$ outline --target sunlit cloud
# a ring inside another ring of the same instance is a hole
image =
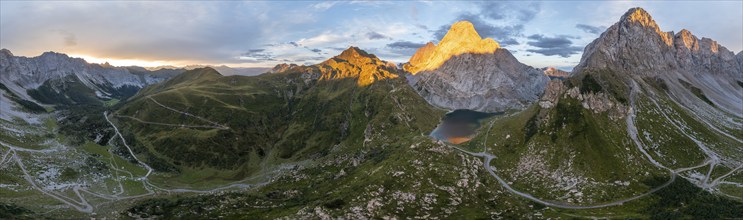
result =
[[[182,65],[181,63],[164,61],[150,60],[121,59],[101,58],[87,55],[75,54],[68,54],[68,56],[75,58],[83,58],[86,62],[90,63],[103,64],[107,63],[114,66],[136,66],[147,67],[168,66],[177,66]]]
[[[9,49],[16,55],[37,56],[46,51],[53,51],[83,56],[91,62],[108,62],[114,65],[206,64],[213,65],[222,64],[239,67],[268,67],[281,63],[307,64],[320,62],[337,54],[350,46],[357,46],[389,61],[405,63],[415,51],[417,46],[430,41],[437,41],[454,21],[466,19],[474,23],[482,36],[494,38],[523,62],[537,67],[571,65],[579,61],[582,48],[615,22],[630,7],[641,6],[648,10],[664,31],[677,31],[685,27],[697,36],[715,39],[722,45],[736,52],[743,49],[743,2],[737,1],[708,3],[702,2],[592,2],[586,1],[568,2],[460,2],[326,1],[271,2],[257,1],[239,2],[235,1],[135,2],[42,2],[0,1],[0,47]],[[539,47],[537,40],[527,38],[538,33],[548,38],[564,35],[580,37],[569,39],[570,45],[558,47]]]

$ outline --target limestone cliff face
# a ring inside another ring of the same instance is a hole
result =
[[[421,96],[425,98],[430,104],[447,109],[467,109],[486,112],[498,112],[510,109],[522,109],[537,100],[544,90],[548,77],[541,71],[521,63],[507,50],[499,47],[498,43],[491,39],[482,39],[477,33],[471,23],[463,20],[454,24],[438,45],[428,44],[418,50],[408,63],[404,65],[404,69],[412,74],[409,78],[411,84]]]
[[[414,72],[418,73],[417,72],[412,70],[416,67],[427,65],[426,64],[436,49],[436,47],[432,42],[428,42],[427,44],[417,50],[415,54],[411,57],[408,64],[403,66],[406,70],[410,72]]]
[[[496,49],[500,48],[499,44],[490,38],[482,39],[476,31],[471,23],[467,21],[459,21],[451,26],[451,28],[437,46],[430,42],[418,50],[414,56],[410,59],[409,64],[404,67],[406,71],[416,75],[419,71],[433,70],[439,67],[454,56],[462,55],[466,53],[473,54],[486,54],[493,53]]]
[[[739,82],[743,82],[743,60],[740,54],[736,55],[715,41],[708,38],[699,39],[689,31],[685,29],[676,34],[672,32],[663,32],[648,13],[641,8],[633,8],[623,15],[619,21],[610,27],[595,40],[586,47],[580,63],[574,68],[573,73],[578,73],[590,70],[600,70],[604,69],[622,73],[637,80],[644,78],[660,78],[668,86],[673,98],[677,101],[697,112],[712,117],[720,114],[720,110],[739,117],[743,117],[743,107],[740,103],[743,98],[743,89]],[[680,81],[689,82],[692,86],[700,89],[709,100],[715,104],[713,108],[694,95],[692,91],[684,86]]]

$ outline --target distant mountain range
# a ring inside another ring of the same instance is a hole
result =
[[[180,69],[191,70],[199,68],[210,67],[216,70],[221,74],[226,76],[235,75],[252,76],[261,74],[267,72],[272,68],[256,67],[231,67],[224,65],[212,66],[214,65],[187,65],[182,67],[168,66],[148,67],[144,67],[148,70],[153,71],[163,69]]]

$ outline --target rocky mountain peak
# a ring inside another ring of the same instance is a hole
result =
[[[485,112],[498,112],[510,109],[521,109],[534,102],[543,91],[549,77],[539,70],[519,62],[508,50],[500,48],[499,44],[490,38],[482,39],[470,21],[462,21],[454,23],[438,45],[429,43],[419,49],[402,68],[413,74],[408,77],[409,82],[420,95],[432,105],[448,109],[466,109]]]
[[[69,58],[69,56],[65,54],[61,53],[59,53],[52,51],[46,51],[48,52],[44,52],[40,57],[46,57],[63,58]]]
[[[641,8],[637,7],[630,9],[622,16],[617,24],[619,25],[618,30],[622,35],[631,37],[648,38],[655,40],[655,35],[660,36],[661,42],[669,46],[673,45],[673,32],[662,32],[657,24],[649,13]]]
[[[741,87],[735,83],[729,82],[743,81],[743,64],[735,54],[711,39],[707,38],[698,38],[688,30],[682,29],[678,33],[668,32],[662,32],[650,15],[641,8],[633,8],[623,15],[619,21],[610,27],[598,38],[589,44],[584,51],[581,61],[573,70],[574,74],[596,72],[591,70],[597,70],[613,72],[625,82],[643,77],[661,78],[677,100],[700,114],[713,115],[723,114],[719,110],[738,116],[742,115],[743,108],[740,104],[741,96]],[[691,92],[690,86],[696,91],[696,95]],[[698,98],[694,96],[702,96],[702,92],[704,98]],[[712,104],[717,108],[709,108]]]
[[[409,65],[416,66],[422,63],[427,61],[434,52],[436,50],[436,46],[431,42],[429,42],[417,50],[415,54],[411,57],[409,61]]]
[[[468,21],[459,21],[452,25],[450,29],[438,44],[429,43],[419,49],[413,57],[409,60],[409,64],[403,67],[405,70],[413,74],[426,70],[432,70],[437,68],[452,57],[464,54],[493,54],[500,46],[496,41],[490,38],[482,39],[475,29],[472,23]]]
[[[339,63],[346,63],[344,62],[350,63],[361,66],[366,64],[370,64],[374,65],[379,64],[385,64],[385,62],[381,60],[374,55],[366,52],[357,47],[352,46],[345,50],[340,54],[322,63],[328,64]]]
[[[291,64],[283,63],[282,64],[278,64],[270,70],[269,69],[269,73],[275,73],[284,72],[291,69],[298,67],[299,66],[295,64]]]
[[[381,60],[374,55],[366,52],[357,47],[350,47],[340,54],[317,65],[312,66],[319,70],[319,75],[311,76],[311,78],[316,78],[321,80],[325,80],[347,78],[357,78],[357,84],[360,86],[366,86],[383,79],[392,78],[397,78],[397,67],[392,63]]]
[[[367,53],[366,51],[360,49],[360,48],[353,46],[351,46],[336,57],[342,59],[347,60],[351,60],[358,59],[363,57],[367,58],[378,59],[375,55]]]
[[[10,50],[3,48],[4,49],[0,49],[0,55],[7,56],[13,56],[13,55]]]
[[[441,41],[441,43],[452,43],[459,42],[476,43],[482,40],[481,36],[477,32],[474,27],[473,24],[468,21],[460,21],[453,24],[448,31],[444,37]]]
[[[563,71],[554,67],[547,67],[541,69],[545,75],[550,77],[553,78],[564,78],[568,77],[570,73],[565,71]]]
[[[658,26],[649,13],[642,8],[638,7],[629,9],[621,18],[619,22],[638,24],[646,27],[657,28]]]
[[[674,36],[675,37],[675,41],[678,46],[682,46],[688,48],[686,49],[694,50],[698,50],[699,48],[698,40],[691,32],[686,29],[682,29],[681,31]]]

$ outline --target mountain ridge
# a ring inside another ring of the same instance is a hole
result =
[[[13,93],[27,100],[35,100],[26,90],[37,90],[51,80],[56,81],[57,86],[63,86],[65,78],[78,82],[95,92],[92,96],[108,100],[114,96],[121,98],[122,93],[129,93],[133,90],[141,89],[147,85],[159,82],[173,75],[175,73],[159,74],[147,71],[133,72],[124,67],[116,67],[104,65],[87,63],[84,59],[69,57],[67,54],[49,51],[35,57],[14,56],[11,51],[3,48],[0,52],[0,69],[3,73],[0,77],[0,82],[7,86]]]
[[[665,85],[675,101],[680,103],[708,121],[731,128],[740,127],[740,125],[725,119],[730,115],[743,118],[743,106],[739,105],[743,97],[743,88],[739,82],[743,82],[743,63],[740,57],[710,38],[698,38],[688,30],[683,29],[677,33],[661,31],[650,15],[643,8],[631,8],[618,22],[611,26],[598,38],[586,46],[583,57],[578,65],[573,69],[574,73],[608,70],[626,72],[629,76],[616,75],[627,80],[623,83],[627,86],[631,84],[630,77],[637,81],[644,81],[636,77],[645,77],[654,78]],[[626,90],[623,96],[627,96]]]
[[[381,60],[376,56],[365,51],[357,47],[352,46],[335,56],[318,64],[308,66],[286,65],[277,65],[271,72],[275,73],[296,72],[301,72],[305,81],[311,81],[316,80],[321,81],[347,79],[355,79],[358,86],[362,87],[370,85],[377,81],[399,77],[400,71],[393,63]]]
[[[475,29],[473,24],[468,21],[463,20],[453,24],[441,40],[437,46],[430,42],[420,48],[410,59],[407,65],[403,66],[405,70],[415,75],[419,72],[427,70],[433,70],[439,67],[445,62],[454,56],[458,56],[466,53],[475,54],[483,54],[494,53],[500,46],[496,41],[491,38],[482,39]]]
[[[420,48],[407,64],[402,67],[411,74],[408,78],[412,86],[430,103],[435,106],[447,109],[467,109],[488,112],[499,112],[511,109],[515,110],[524,108],[539,98],[549,78],[541,71],[519,62],[507,49],[501,47],[491,38],[483,39],[479,36],[471,23],[466,21],[461,21],[454,24],[437,46],[430,43]]]

